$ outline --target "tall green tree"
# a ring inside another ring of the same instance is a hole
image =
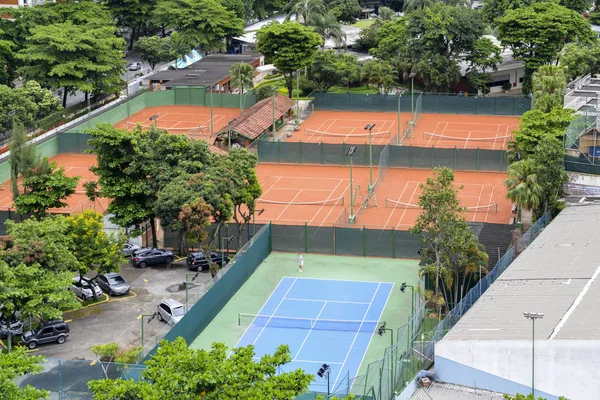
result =
[[[522,60],[525,64],[525,74],[523,86],[523,92],[528,94],[532,90],[531,83],[532,75],[540,66],[554,62],[565,45],[571,42],[579,42],[583,44],[592,44],[596,39],[588,21],[580,14],[550,1],[545,1],[515,10],[510,10],[498,20],[498,31],[502,46],[508,46],[513,52],[513,57],[517,60]]]
[[[344,54],[339,54],[332,50],[321,51],[316,54],[314,63],[308,69],[308,78],[315,82],[320,90],[326,91],[332,87],[337,85],[342,86],[348,86],[360,80],[360,66],[356,56]]]
[[[74,193],[80,177],[67,177],[64,167],[58,167],[55,162],[51,162],[45,157],[38,166],[32,170],[30,175],[24,178],[22,182],[23,191],[14,202],[16,209],[19,214],[31,214],[40,219],[46,216],[49,209],[54,208],[62,208],[68,205],[65,201],[70,195]]]
[[[146,368],[142,373],[143,379],[137,381],[113,380],[100,380],[92,381],[88,384],[94,395],[94,400],[110,400],[128,393],[128,399],[149,399],[170,398],[175,399],[194,398],[200,395],[207,400],[230,398],[245,400],[263,398],[267,392],[270,399],[278,400],[291,399],[305,392],[313,377],[299,369],[290,372],[278,373],[278,369],[291,361],[290,352],[288,346],[281,346],[271,355],[266,355],[256,360],[253,346],[234,348],[231,355],[224,344],[214,343],[210,350],[198,350],[189,348],[183,338],[179,338],[172,342],[162,341],[158,351],[146,363]]]
[[[20,385],[16,383],[17,379],[27,375],[39,373],[43,371],[43,363],[45,359],[41,356],[29,355],[24,347],[19,347],[8,353],[0,352],[0,390],[5,400],[36,400],[47,399],[49,395],[48,390],[38,389],[28,384],[24,387],[20,387]]]
[[[239,35],[243,33],[243,20],[237,16],[233,11],[229,10],[218,0],[164,0],[159,2],[153,13],[156,24],[171,28],[193,40],[195,47],[207,49],[214,49],[221,48],[225,38]]]
[[[535,398],[534,394],[525,395],[518,393],[514,396],[508,395],[504,395],[505,400],[545,400],[547,399],[541,397]],[[568,400],[568,399],[560,395],[559,400]]]
[[[504,60],[501,56],[501,49],[492,42],[491,39],[483,37],[479,39],[475,42],[472,50],[467,59],[469,63],[469,67],[467,72],[467,76],[470,82],[476,87],[481,90],[484,95],[487,93],[487,88],[486,84],[488,80],[488,70],[496,71],[498,65]]]
[[[17,126],[13,131],[12,139],[9,145],[10,154],[11,182],[11,189],[13,201],[14,201],[20,196],[19,181],[20,178],[25,179],[30,177],[34,169],[39,163],[39,159],[36,150],[35,145],[29,143],[29,138],[23,126]]]
[[[542,186],[536,172],[538,167],[532,158],[528,158],[512,163],[508,168],[508,178],[506,178],[504,183],[508,190],[506,196],[518,205],[518,220],[524,224],[526,228],[531,226],[533,211],[543,205],[544,195]]]
[[[167,38],[161,38],[157,36],[146,36],[138,39],[134,47],[142,61],[148,62],[153,71],[158,63],[168,61],[171,59],[170,54],[170,41],[173,39]]]
[[[134,42],[138,36],[142,33],[146,36],[151,33],[151,24],[153,13],[158,0],[102,0],[102,2],[110,12],[115,19],[118,26],[124,28],[128,28],[132,30],[130,35],[128,49],[134,49]]]
[[[344,47],[346,36],[341,27],[341,25],[334,14],[330,10],[328,12],[314,16],[311,21],[311,25],[315,31],[323,37],[323,47],[325,47],[325,43],[328,39],[332,39],[336,47]]]
[[[554,108],[547,113],[537,110],[531,110],[527,112],[522,116],[519,130],[515,131],[515,139],[517,146],[520,150],[522,157],[534,153],[537,146],[543,137],[553,137],[562,142],[564,134],[566,128],[574,118],[574,110],[570,109]]]
[[[493,26],[497,26],[499,19],[504,16],[507,11],[529,6],[537,0],[487,0],[483,3],[482,14],[483,20]]]
[[[33,29],[24,47],[16,55],[23,62],[20,73],[28,79],[42,80],[45,84],[53,89],[63,88],[63,106],[65,106],[68,93],[78,90],[96,93],[119,93],[122,87],[120,75],[124,66],[122,55],[125,45],[124,41],[116,35],[117,29],[110,15],[101,5],[94,2],[80,2],[86,5],[70,4],[75,2],[67,2],[57,8],[64,8],[61,17],[65,21],[56,21],[47,25],[37,26]],[[85,5],[86,19],[77,16]],[[94,17],[87,17],[87,13],[94,13]]]
[[[360,15],[362,8],[357,0],[332,0],[328,5],[332,12],[336,16],[336,20],[350,24],[354,24],[356,20]]]
[[[167,57],[171,59],[183,59],[183,57],[190,53],[194,46],[194,42],[192,38],[185,33],[173,32],[169,37],[165,38],[165,47],[167,50]],[[177,69],[177,62],[175,65]]]
[[[394,18],[395,14],[394,10],[388,7],[384,6],[380,6],[378,9],[378,14],[380,19],[386,21],[390,21]]]
[[[242,63],[237,63],[231,66],[229,70],[229,73],[231,77],[230,84],[233,87],[237,88],[239,91],[239,99],[240,115],[242,114],[243,108],[243,98],[245,91],[253,87],[254,71],[253,67],[249,63],[240,62]]]
[[[560,211],[564,206],[558,201],[565,195],[564,186],[568,181],[568,176],[564,169],[564,160],[565,150],[563,142],[551,137],[545,137],[540,141],[531,157],[536,166],[536,175],[542,189],[543,207],[537,210],[536,215],[539,216],[548,210]]]
[[[361,79],[369,84],[376,86],[380,92],[384,92],[392,87],[394,83],[394,72],[392,67],[388,62],[380,60],[371,60],[362,65],[361,72]]]
[[[567,80],[565,72],[562,67],[553,65],[543,65],[533,74],[532,81],[532,86],[534,97],[534,109],[539,110],[546,113],[555,108],[562,108],[564,95],[566,94],[566,88]]]
[[[286,21],[290,20],[292,16],[296,18],[296,22],[300,23],[307,27],[313,25],[313,19],[327,13],[327,8],[322,0],[294,0],[289,2],[285,9],[288,14]]]
[[[580,14],[584,14],[587,10],[588,11],[592,10],[593,3],[592,0],[560,0],[559,4],[564,7],[576,12]]]
[[[251,15],[254,18],[261,20],[268,16],[280,11],[284,9],[289,2],[286,0],[254,0],[253,2],[247,1],[246,3],[247,7],[250,7],[247,14]]]
[[[9,40],[2,39],[4,33],[2,29],[0,29],[0,84],[12,86],[13,82],[16,77],[16,64],[14,58],[14,51],[15,45]]]
[[[568,78],[572,80],[579,76],[583,76],[600,70],[600,42],[597,40],[590,45],[579,43],[568,43],[561,51],[559,58],[560,65],[564,67]]]
[[[322,41],[321,37],[310,28],[305,27],[296,22],[286,22],[282,24],[272,23],[263,27],[256,33],[257,45],[257,50],[265,56],[267,62],[273,63],[284,75],[290,99],[293,92],[293,74],[298,70],[308,66],[313,62],[317,48],[321,45]]]

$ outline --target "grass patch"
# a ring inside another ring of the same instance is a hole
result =
[[[368,19],[362,19],[358,21],[351,25],[351,26],[356,27],[362,29],[366,28],[372,25],[376,20],[375,18],[370,18]]]
[[[354,94],[375,94],[379,93],[378,89],[371,86],[368,89],[366,85],[360,85],[362,86],[353,87],[347,88],[349,87],[334,87],[329,90],[328,89],[328,93],[343,94],[349,93]]]
[[[65,320],[81,318],[89,316],[101,314],[103,310],[99,307],[86,307],[88,308],[84,308],[76,310],[67,311],[63,313],[63,319]]]
[[[93,305],[100,302],[108,300],[108,296],[107,295],[103,293],[102,296],[99,297],[98,300],[91,299],[83,301],[81,301],[82,305],[82,307],[87,307],[85,306]]]

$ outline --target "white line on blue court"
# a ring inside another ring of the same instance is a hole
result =
[[[287,295],[293,287],[296,282],[296,277],[286,292],[269,318],[269,319],[264,325],[258,335],[254,340],[252,344],[254,345],[256,342],[260,337],[270,321],[277,311],[285,299]],[[264,304],[267,304],[268,300],[267,302]]]
[[[323,361],[305,360],[292,360],[296,362],[310,363],[314,363],[323,364]],[[327,364],[342,365],[342,363],[340,362],[335,362],[327,361]]]
[[[312,332],[313,331],[312,329],[315,325],[319,318],[323,312],[327,304],[327,301],[325,301],[319,313],[314,321],[313,323],[312,321],[311,327],[309,331],[305,337],[301,345],[293,359],[293,361],[296,361],[296,357],[300,354],[300,352],[304,346],[308,338]]]
[[[325,280],[329,281],[348,282],[353,282],[360,283],[367,282],[365,283],[389,284],[394,285],[394,283],[392,282],[386,282],[372,281],[354,280],[334,279],[315,278],[305,277],[300,278],[303,280],[321,280],[321,281]],[[286,277],[288,278],[292,278],[296,279],[293,277]],[[368,304],[370,303],[365,303]]]
[[[327,300],[326,302],[332,303],[349,304],[370,304],[367,302],[363,302],[345,301]],[[286,298],[286,300],[295,301],[319,302],[323,302],[324,300],[309,299],[293,298]],[[306,278],[301,278],[304,279]]]
[[[379,283],[374,293],[367,309],[363,317],[360,325],[355,335],[348,351],[340,369],[337,375],[332,387],[335,388],[337,387],[337,382],[342,372],[350,354],[351,354],[354,344],[358,336],[361,331],[362,326],[368,314],[373,302],[376,297],[380,287],[382,283]],[[365,353],[367,351],[365,348]],[[375,331],[376,325],[374,329]]]

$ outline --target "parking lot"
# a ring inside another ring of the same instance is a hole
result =
[[[153,265],[144,269],[135,268],[125,260],[121,268],[121,275],[130,285],[133,294],[119,297],[110,297],[108,301],[65,313],[63,318],[69,323],[70,331],[68,340],[62,345],[54,344],[40,345],[35,353],[51,358],[72,359],[85,359],[94,360],[95,356],[89,351],[93,345],[116,342],[124,349],[141,345],[141,314],[153,314],[161,300],[172,298],[185,304],[185,287],[186,273],[190,273],[185,264],[185,260],[171,263],[169,267],[163,264]],[[145,316],[144,336],[145,344],[167,325],[156,318],[148,323]],[[209,283],[211,276],[209,270],[205,270],[193,281],[188,284],[190,294],[198,292]],[[188,276],[190,282],[193,276]]]

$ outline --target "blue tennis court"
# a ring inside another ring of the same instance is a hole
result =
[[[351,379],[357,374],[372,337],[379,325],[379,321],[393,287],[394,283],[330,280],[284,277],[267,300],[257,315],[240,314],[240,321],[250,323],[246,331],[235,347],[254,344],[257,357],[274,352],[281,343],[289,345],[292,361],[284,367],[284,372],[300,368],[314,375],[322,364],[326,363],[331,366],[330,381],[332,390],[336,389],[348,375]],[[323,391],[323,380],[317,377],[310,390]]]

